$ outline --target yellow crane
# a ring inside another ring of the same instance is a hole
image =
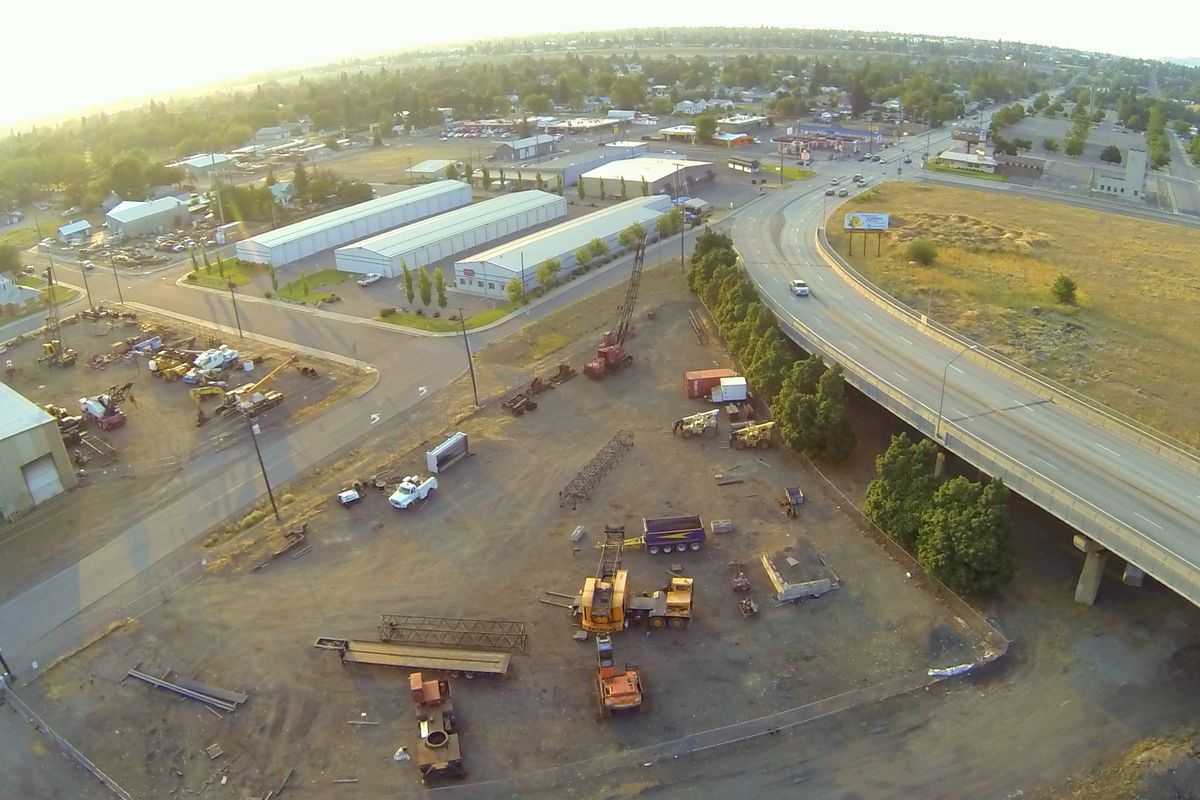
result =
[[[298,361],[298,357],[293,355],[256,382],[246,384],[226,392],[225,410],[235,409],[247,416],[252,416],[279,405],[283,400],[283,394],[267,388],[276,376],[285,369]]]
[[[771,435],[776,423],[772,421],[748,425],[732,430],[730,434],[730,445],[735,449],[756,448],[767,449],[772,446]]]

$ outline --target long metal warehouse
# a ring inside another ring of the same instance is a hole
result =
[[[657,239],[656,220],[671,209],[671,199],[663,194],[633,199],[493,248],[455,263],[455,284],[459,290],[492,297],[506,297],[506,287],[513,278],[521,280],[527,291],[537,285],[536,272],[539,265],[552,258],[561,262],[560,276],[578,269],[575,251],[595,239],[601,239],[614,254],[620,249],[619,233],[635,222],[644,225],[651,240]]]
[[[562,197],[542,191],[533,190],[510,194],[443,214],[342,247],[334,251],[338,270],[360,273],[376,273],[389,277],[396,277],[402,273],[402,262],[411,269],[420,268],[446,258],[566,216],[566,202]]]
[[[335,248],[377,233],[471,204],[473,191],[466,184],[456,181],[441,181],[395,193],[331,212],[241,241],[236,246],[236,254],[239,259],[278,267],[328,249]]]

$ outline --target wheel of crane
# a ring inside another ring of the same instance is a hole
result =
[[[683,428],[682,435],[684,439],[691,438],[693,435],[692,430],[688,428]]]
[[[743,439],[735,438],[733,444],[734,449],[740,450],[745,449],[746,443]]]
[[[670,627],[676,629],[681,629],[687,626],[687,619],[680,617],[672,617],[669,623]]]
[[[649,624],[650,627],[656,629],[661,629],[665,627],[667,623],[665,619],[661,617],[654,617],[650,619]]]

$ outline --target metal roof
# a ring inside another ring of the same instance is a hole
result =
[[[455,162],[447,159],[427,159],[413,166],[408,170],[410,174],[425,173],[444,173],[446,167]]]
[[[195,156],[177,163],[180,165],[200,169],[225,164],[233,161],[228,155],[211,153]]]
[[[600,179],[617,180],[624,177],[627,181],[637,183],[643,180],[652,183],[675,175],[679,170],[697,167],[712,166],[711,162],[694,161],[685,159],[641,157],[629,159],[622,159],[609,162],[587,172],[581,176],[586,179]]]
[[[484,262],[504,269],[514,274],[521,274],[523,254],[525,270],[532,270],[547,259],[563,257],[595,238],[605,238],[617,233],[637,221],[648,227],[660,216],[670,210],[671,200],[667,195],[652,195],[628,200],[608,208],[498,246],[458,261],[455,266]]]
[[[0,441],[37,427],[54,420],[47,412],[4,383],[0,383]]]
[[[511,141],[502,142],[502,144],[508,144],[514,151],[535,146],[542,143],[547,143],[555,141],[553,136],[545,134],[537,134],[532,136]]]
[[[473,205],[454,210],[377,235],[338,249],[339,251],[352,250],[364,250],[389,259],[411,251],[535,208],[566,203],[555,194],[537,190],[529,190],[505,195]]]
[[[63,236],[69,236],[72,234],[90,230],[91,226],[90,222],[86,220],[80,220],[62,226],[57,229],[58,233]]]
[[[148,202],[125,201],[112,209],[106,216],[121,223],[128,223],[151,216],[165,211],[185,208],[187,204],[174,197],[167,197]]]
[[[388,195],[341,209],[255,236],[245,240],[263,247],[277,247],[299,238],[336,227],[342,224],[387,210],[419,202],[425,199],[468,189],[463,182],[446,180],[428,184]]]

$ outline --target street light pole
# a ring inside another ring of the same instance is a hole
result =
[[[943,371],[943,376],[941,386],[941,392],[939,402],[937,420],[935,426],[935,440],[941,438],[940,430],[943,417],[943,412],[945,393],[948,371],[955,361],[964,354],[969,351],[978,351],[978,345],[972,344],[955,355],[946,365]]]
[[[266,470],[265,466],[257,440],[257,436],[261,431],[259,425],[251,419],[250,430],[253,444],[272,508],[276,519],[279,520],[280,516]]]
[[[234,281],[231,278],[228,282],[228,286],[231,296],[235,318],[235,320],[239,333],[239,338],[244,342],[244,334],[240,322],[240,318],[237,307]]]
[[[465,317],[461,308],[458,311],[463,340],[468,360],[472,382],[473,393],[475,406],[479,406],[476,376],[473,360],[465,326]]]
[[[80,270],[85,286],[85,290],[88,300],[89,308],[93,310],[95,308],[90,290],[90,288],[87,277],[87,268],[82,264],[80,264]]]

